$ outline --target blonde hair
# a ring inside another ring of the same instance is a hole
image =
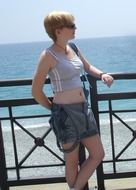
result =
[[[46,31],[49,36],[49,37],[53,39],[53,41],[56,41],[56,37],[55,32],[56,29],[60,29],[64,27],[69,25],[74,22],[74,16],[68,12],[60,11],[54,11],[50,13],[45,17],[44,22],[44,26]]]

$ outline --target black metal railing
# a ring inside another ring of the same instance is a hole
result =
[[[118,91],[114,91],[111,93],[98,93],[98,82],[99,80],[92,77],[88,76],[90,83],[93,87],[91,90],[91,101],[92,109],[96,118],[97,123],[99,128],[102,140],[105,141],[105,137],[108,144],[106,147],[106,142],[104,148],[105,148],[110,147],[111,154],[109,158],[105,158],[102,162],[97,169],[97,173],[98,187],[99,190],[105,190],[105,186],[104,181],[110,179],[136,177],[136,154],[135,147],[134,143],[136,143],[136,102],[136,73],[112,73],[113,78],[114,76],[115,83],[122,80],[123,81]],[[134,120],[133,127],[127,123],[126,118],[124,119],[120,116],[121,112],[122,114],[129,113],[134,113],[132,117]],[[132,100],[131,105],[128,109],[127,105],[122,108],[119,102],[117,102],[117,106],[114,106],[115,101],[123,100],[128,101]],[[104,128],[101,121],[101,115],[106,114],[106,119],[107,126],[106,131],[106,136],[104,133]],[[133,80],[133,87],[130,92],[125,91],[126,87],[126,81],[129,79],[130,87]],[[126,139],[126,136],[121,138],[121,134],[126,127],[129,130],[126,132],[131,134],[127,137],[131,139]],[[120,167],[121,168],[125,166],[128,162],[131,163],[132,161],[132,166],[125,171],[121,171]],[[132,142],[133,144],[133,150],[130,154],[128,159],[128,154],[127,154],[121,158],[125,151],[132,148]],[[109,164],[109,167],[113,169],[110,171],[104,171],[106,164]],[[119,127],[120,123],[123,126],[117,140],[117,133],[119,133]],[[101,108],[100,104],[102,102],[108,106],[105,108]],[[122,138],[123,138],[126,143],[122,144]],[[124,92],[119,92],[123,88]],[[121,146],[120,150],[118,150],[121,143]],[[118,132],[115,134],[115,130]],[[115,144],[115,140],[118,142]],[[119,122],[116,124],[117,120]],[[116,119],[116,122],[113,120]]]
[[[0,100],[0,108],[2,111],[0,115],[0,184],[1,190],[8,190],[10,186],[28,185],[37,184],[44,184],[65,182],[66,180],[63,171],[59,174],[58,170],[62,170],[65,165],[65,160],[64,162],[63,156],[57,149],[55,141],[51,128],[46,124],[43,132],[37,133],[40,128],[37,126],[37,131],[33,131],[33,129],[25,127],[24,122],[29,120],[33,121],[34,125],[38,125],[35,121],[45,119],[46,122],[50,116],[50,112],[44,112],[43,110],[37,114],[37,112],[32,114],[29,110],[29,106],[37,106],[33,109],[37,109],[38,103],[32,98],[19,98],[13,99],[9,97],[2,100]],[[111,157],[107,159],[105,158],[103,162],[99,166],[97,170],[97,174],[98,190],[105,190],[105,185],[104,183],[105,179],[109,179],[131,177],[136,177],[136,170],[132,171],[126,170],[128,171],[122,172],[118,171],[117,165],[126,162],[132,162],[136,161],[136,155],[129,158],[121,158],[121,156],[128,148],[131,148],[132,143],[135,142],[136,136],[136,126],[132,127],[127,124],[117,113],[135,113],[136,109],[117,109],[112,108],[112,102],[116,100],[136,100],[136,94],[135,90],[130,92],[126,92],[98,93],[98,87],[99,79],[97,79],[88,75],[88,80],[92,87],[90,89],[91,99],[90,97],[91,104],[100,132],[102,139],[103,137],[103,129],[101,124],[101,120],[100,116],[103,114],[108,114],[109,121],[108,128],[109,134],[109,139],[111,146]],[[113,116],[117,119],[131,132],[132,136],[128,143],[117,153],[115,143],[114,125]],[[11,87],[27,86],[31,87],[32,79],[26,79],[24,80],[20,80],[0,81],[0,89],[7,87],[9,92]],[[112,73],[115,81],[126,80],[136,80],[136,73],[124,73],[116,74]],[[80,166],[84,161],[86,157],[84,148],[81,144],[80,153]],[[108,172],[104,171],[106,164],[111,164],[113,169],[112,171]],[[99,105],[100,102],[104,102],[108,105],[107,109],[102,110]],[[34,153],[37,160],[31,163],[31,157]],[[27,110],[23,114],[17,109],[23,106],[23,110]],[[24,139],[24,145],[20,144],[20,138]],[[49,170],[53,168],[52,174],[46,175],[47,171],[51,173]],[[12,149],[9,152],[9,145],[8,141],[10,141]],[[50,80],[46,80],[46,85],[50,84]],[[84,190],[88,190],[88,183],[84,189]],[[52,163],[49,157],[50,154],[53,160]],[[54,143],[50,143],[50,138]],[[7,128],[4,126],[6,121]],[[85,80],[85,77],[82,77],[82,80]],[[10,158],[13,161],[10,164]],[[21,151],[25,148],[25,152]],[[40,170],[41,174],[37,174]],[[29,170],[31,171],[29,176]],[[44,177],[40,177],[44,174]],[[43,155],[44,150],[45,154]],[[53,97],[49,97],[50,99]]]

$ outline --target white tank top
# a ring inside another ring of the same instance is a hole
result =
[[[57,63],[55,67],[49,71],[48,75],[49,75],[53,89],[54,92],[59,92],[67,90],[71,90],[77,88],[82,87],[82,83],[80,77],[80,76],[83,72],[83,64],[79,57],[75,54],[74,58],[72,59],[66,59],[68,58],[64,55],[60,55],[62,54],[55,52],[49,48],[49,49],[46,50],[57,60]]]

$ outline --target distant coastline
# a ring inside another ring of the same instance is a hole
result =
[[[88,40],[90,40],[91,38],[91,40],[107,38],[107,39],[110,38],[108,39],[113,38],[127,38],[136,37],[136,35],[119,35],[115,36],[102,36],[90,37],[92,36],[88,37],[80,38],[76,38],[72,41]],[[4,43],[0,43],[0,47],[2,45],[12,45],[17,44],[17,45],[21,44],[24,45],[22,44],[37,43],[52,43],[52,42],[49,38],[48,40],[44,40],[34,41],[26,41],[20,42],[22,41],[18,42],[11,42],[7,43],[9,42]]]

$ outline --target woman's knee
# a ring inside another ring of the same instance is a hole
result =
[[[103,148],[102,146],[99,150],[95,149],[97,150],[92,153],[89,153],[89,157],[91,157],[91,159],[98,161],[96,162],[100,162],[104,159],[105,153]]]
[[[97,154],[102,156],[103,158],[104,156],[104,151],[102,143],[100,138],[99,135],[94,135],[94,136],[86,138],[87,139],[84,139],[81,141],[84,146],[85,146],[88,151],[88,152],[90,155],[93,154]]]

